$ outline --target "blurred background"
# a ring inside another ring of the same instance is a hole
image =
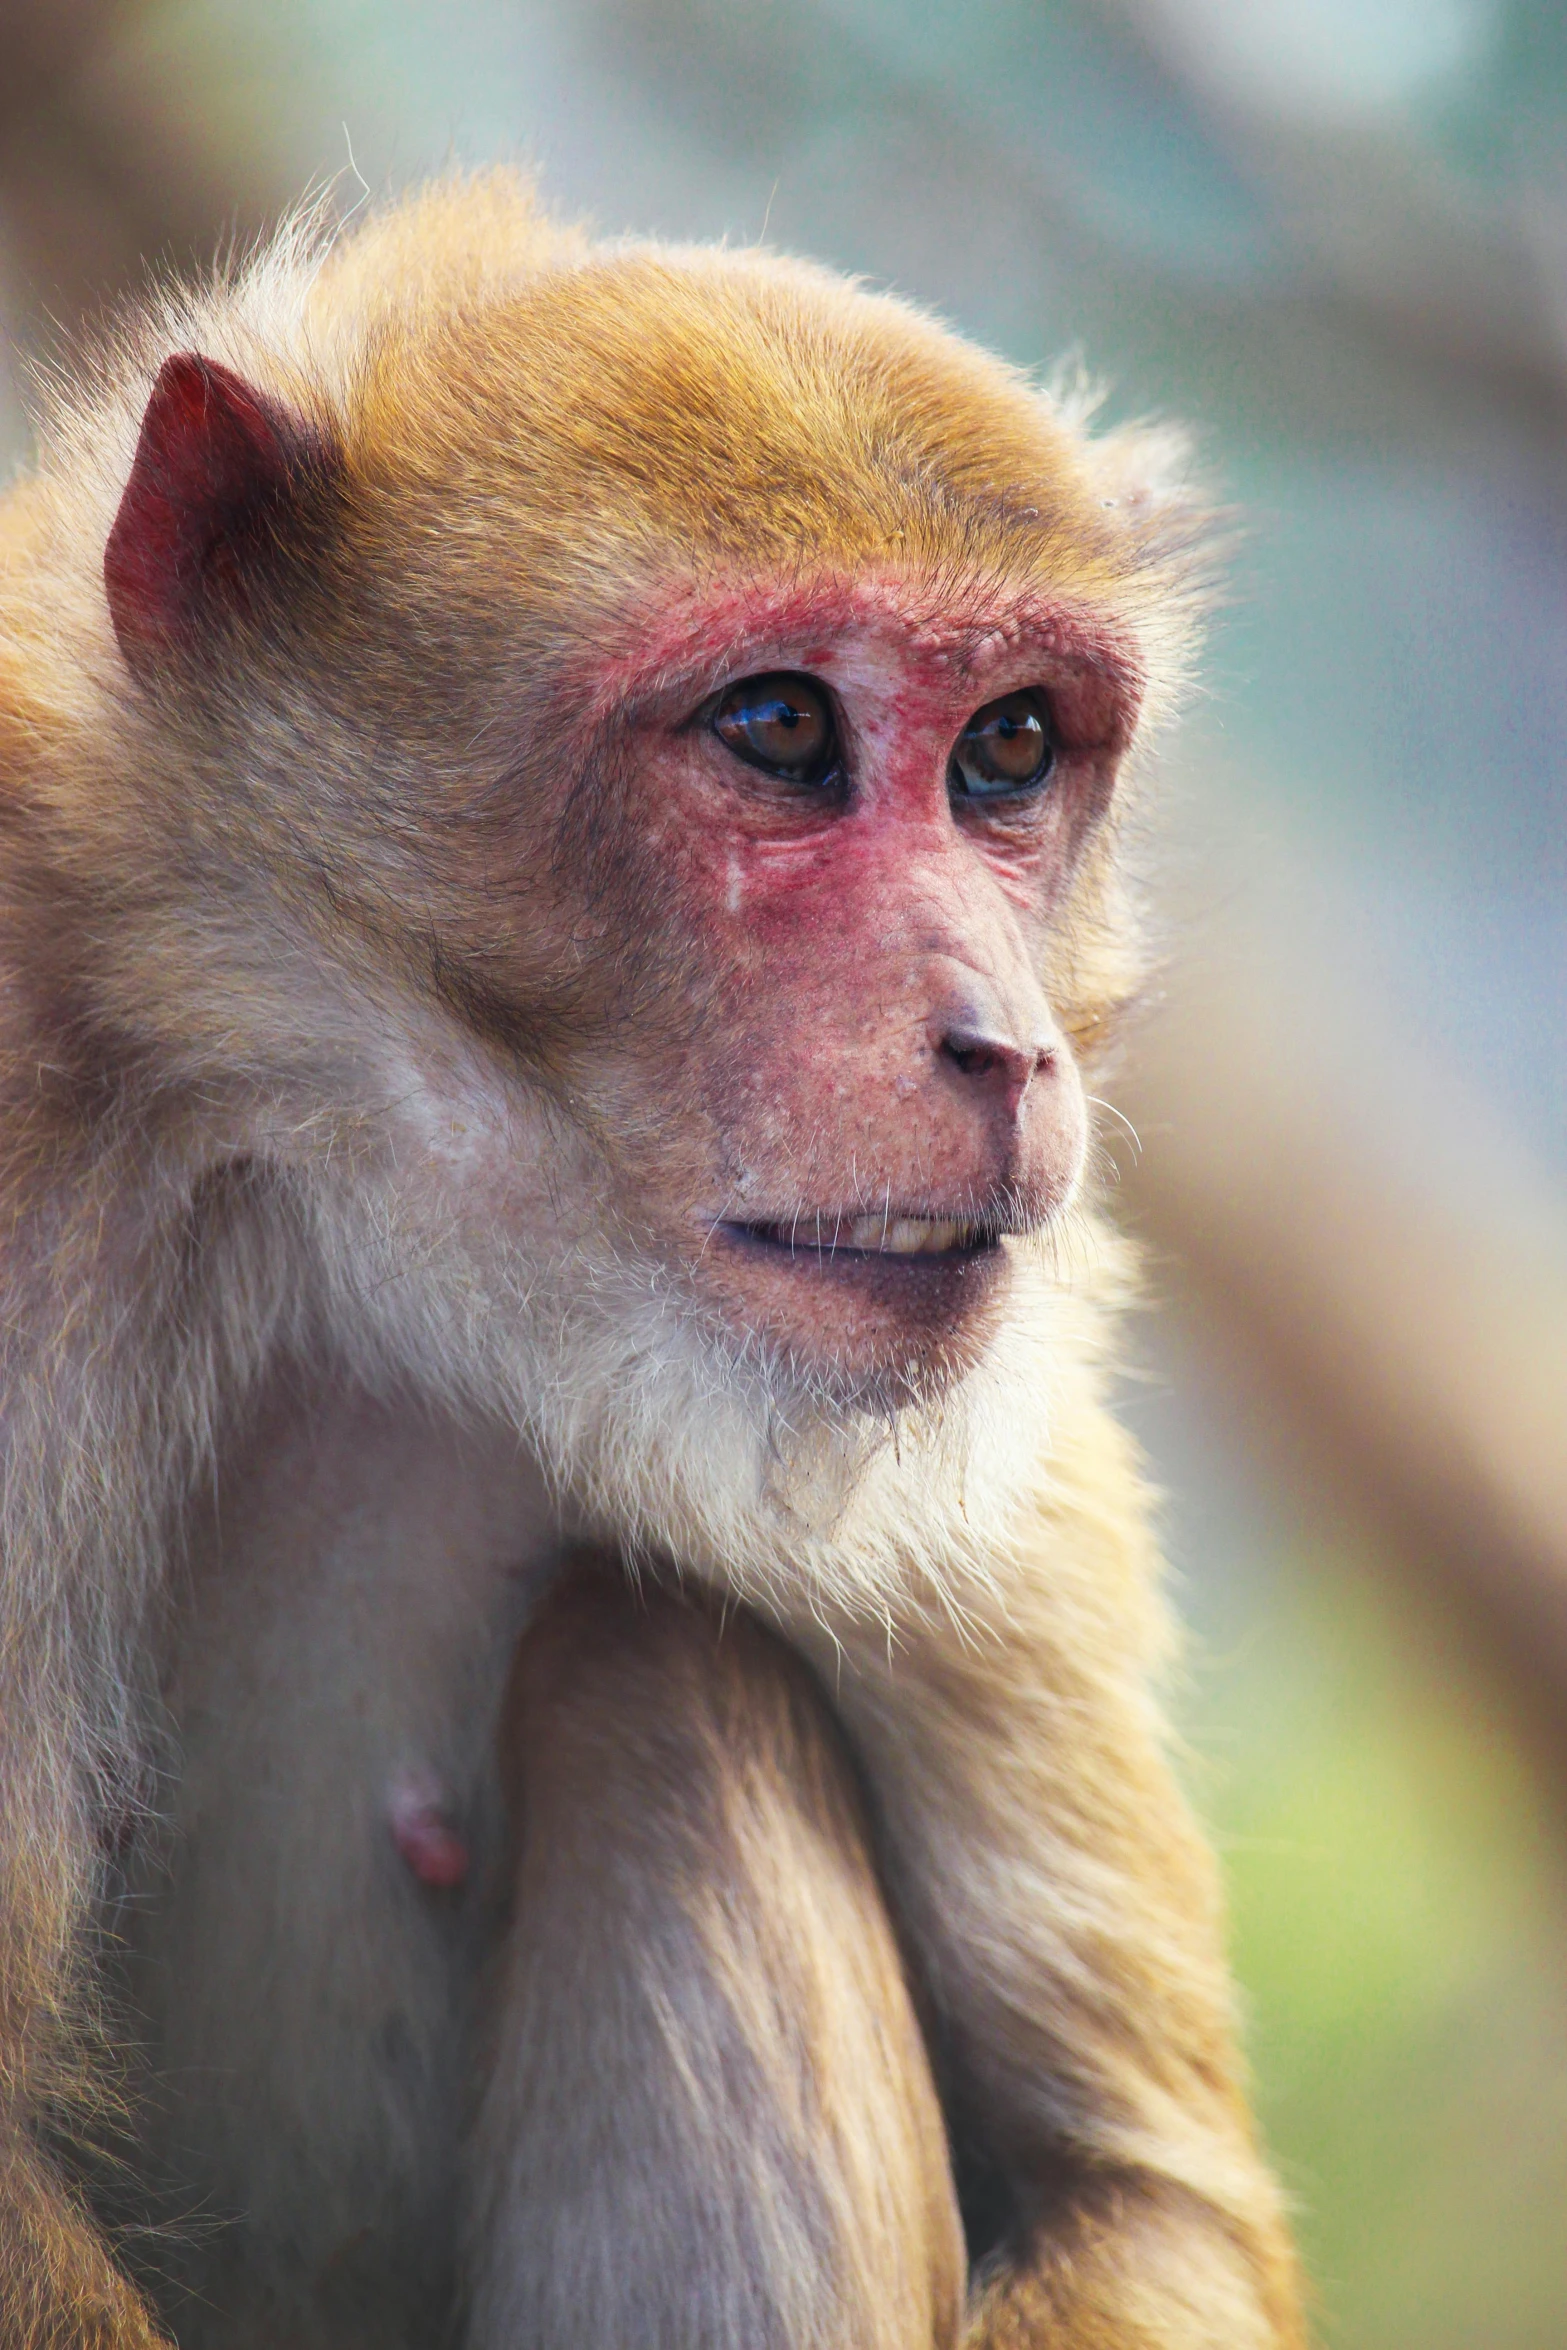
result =
[[[1076,353],[1106,383],[1109,414],[1180,414],[1246,525],[1201,704],[1171,764],[1146,860],[1157,881],[1164,969],[1114,1092],[1106,1143],[1162,1307],[1139,1331],[1126,1405],[1155,1462],[1194,1645],[1179,1696],[1193,1790],[1223,1839],[1263,2120],[1297,2203],[1325,2340],[1336,2350],[1563,2350],[1567,2312],[1567,8],[1553,0],[419,0],[0,0],[0,464],[25,462],[27,364],[155,262],[186,267],[332,178],[342,210],[450,161],[531,160],[557,204],[618,229],[775,241],[894,284],[1032,368]]]

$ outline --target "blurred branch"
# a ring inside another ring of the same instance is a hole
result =
[[[1219,942],[1173,975],[1170,1001],[1148,1022],[1123,1099],[1147,1146],[1126,1188],[1157,1246],[1180,1259],[1210,1316],[1243,1357],[1237,1408],[1292,1415],[1326,1476],[1342,1479],[1409,1571],[1409,1595],[1423,1611],[1437,1601],[1516,1701],[1536,1755],[1567,1802],[1567,1211],[1530,1177],[1450,1072],[1421,1083],[1406,1043],[1384,1046],[1360,1003],[1336,1003],[1323,941],[1291,952],[1274,939]]]

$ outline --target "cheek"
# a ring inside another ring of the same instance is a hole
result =
[[[646,951],[660,969],[648,1003],[653,1020],[672,1032],[683,1026],[695,1050],[684,1057],[703,1068],[706,1094],[749,1083],[759,1062],[777,1071],[808,1062],[819,1082],[830,1080],[834,1068],[887,1044],[895,1032],[920,1026],[915,966],[922,946],[935,946],[935,919],[922,917],[907,875],[892,874],[845,825],[837,837],[761,843],[716,837],[667,839],[660,862],[662,920]]]
[[[802,981],[821,970],[821,957],[866,948],[888,934],[912,888],[909,862],[898,869],[861,827],[846,821],[833,834],[785,842],[731,843],[715,858],[693,858],[687,870],[685,894],[688,918],[705,948],[724,962],[743,968],[792,969]]]
[[[925,1048],[923,1007],[912,975],[880,967],[871,975],[864,955],[793,936],[785,946],[750,962],[725,993],[719,1046],[702,1069],[703,1114],[717,1137],[726,1175],[744,1193],[753,1179],[766,1185],[788,1173],[810,1188],[810,1171],[862,1163],[868,1181],[881,1165],[918,1090],[917,1064]]]
[[[779,1081],[799,1081],[831,1097],[857,1067],[862,1071],[892,1051],[907,1057],[922,1041],[929,1010],[921,966],[941,944],[938,916],[848,845],[834,858],[727,858],[718,889],[708,879],[688,913],[695,954],[714,977],[711,999],[722,1038],[718,1079],[745,1077],[747,1064],[764,1064]]]

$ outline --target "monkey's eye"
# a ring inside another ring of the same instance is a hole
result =
[[[728,689],[717,704],[710,723],[719,740],[742,762],[791,782],[812,785],[826,781],[837,765],[837,742],[830,704],[823,689],[806,677],[781,672],[743,681]]]
[[[949,795],[956,800],[992,799],[1037,790],[1047,782],[1055,763],[1055,745],[1047,706],[1039,693],[1027,690],[1006,695],[980,709],[967,723],[953,752],[948,773]]]

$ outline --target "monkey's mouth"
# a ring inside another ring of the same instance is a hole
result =
[[[1000,1233],[995,1226],[974,1221],[879,1211],[847,1217],[812,1214],[775,1222],[726,1223],[725,1230],[743,1241],[797,1258],[864,1257],[960,1260],[992,1251],[999,1247]]]
[[[921,1213],[917,1202],[870,1210],[806,1211],[780,1218],[725,1221],[716,1227],[717,1246],[705,1252],[706,1280],[727,1320],[746,1337],[770,1340],[790,1365],[815,1363],[844,1394],[859,1394],[861,1380],[883,1398],[956,1377],[981,1351],[1006,1292],[1011,1263],[1002,1242],[1022,1224],[1015,1205],[998,1201],[995,1215]]]

